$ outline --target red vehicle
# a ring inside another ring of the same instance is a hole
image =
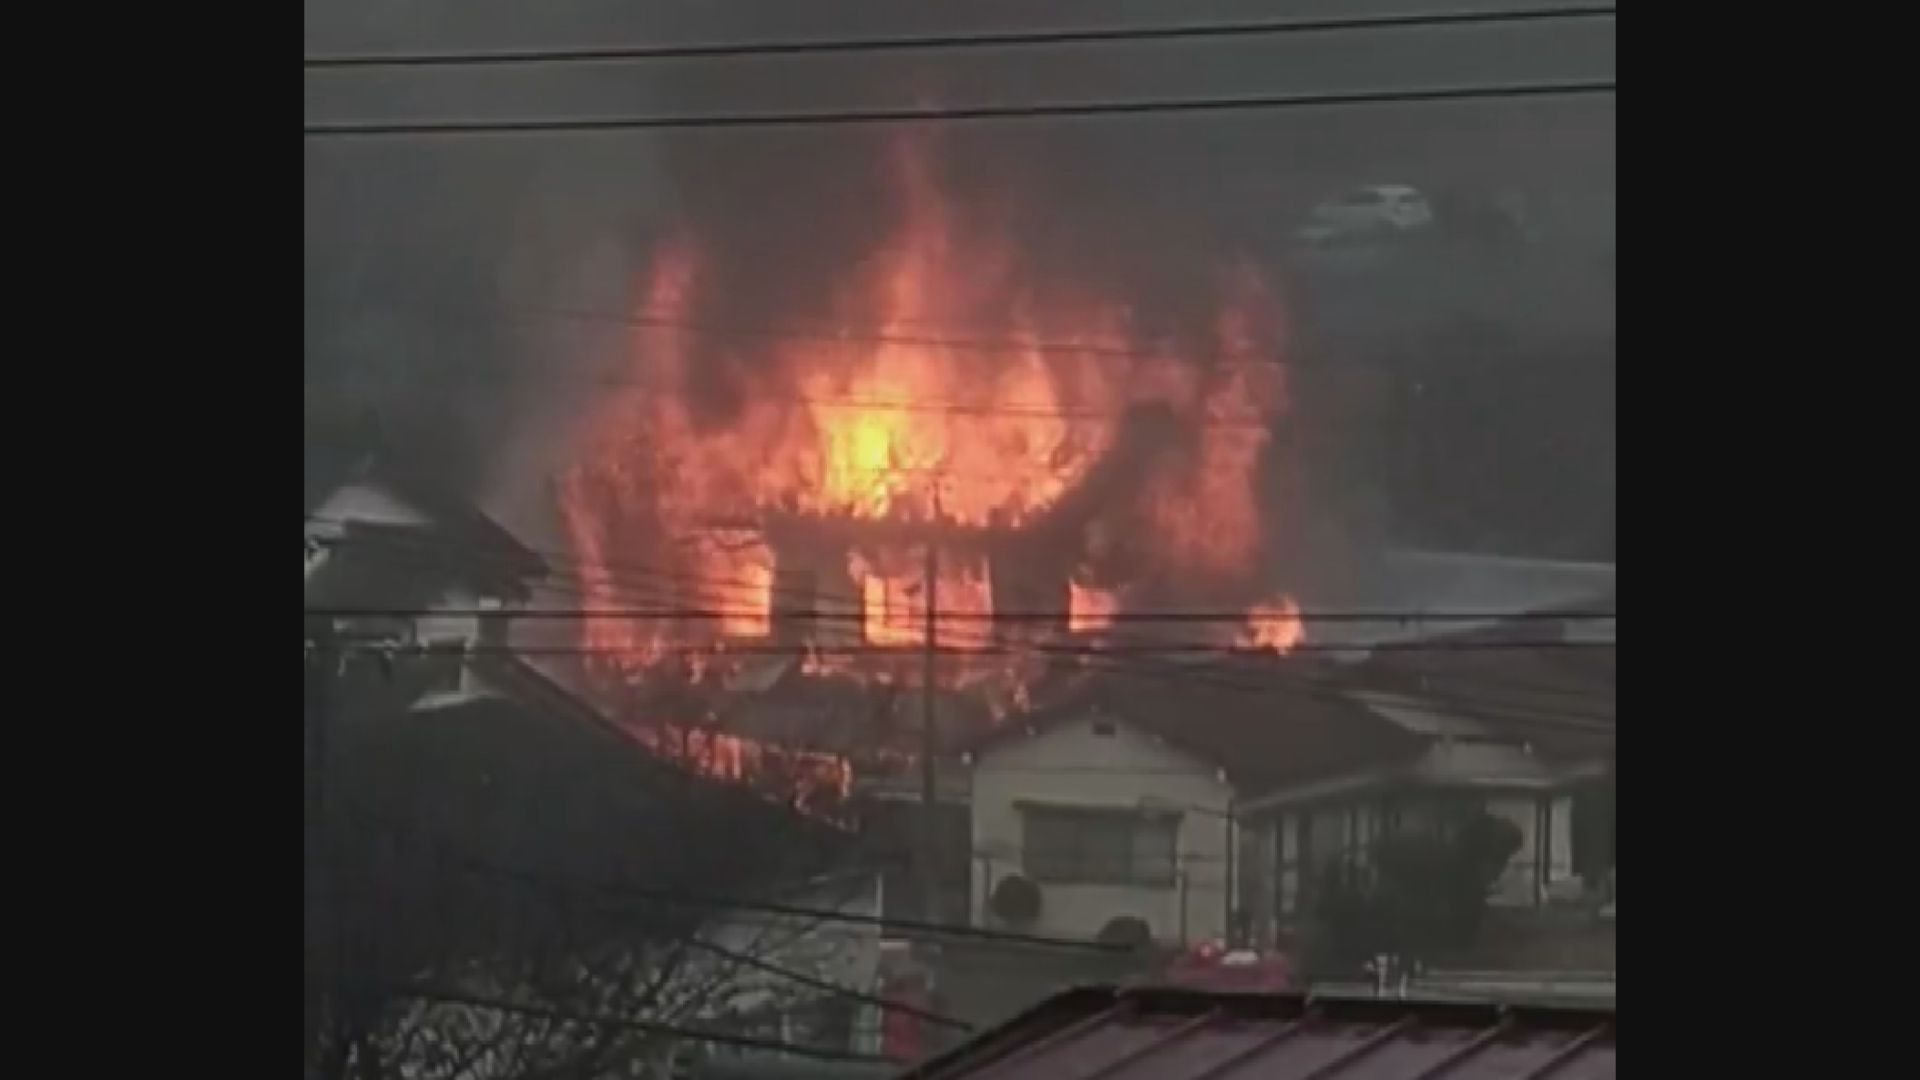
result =
[[[1281,992],[1296,988],[1291,966],[1283,954],[1245,949],[1229,949],[1220,941],[1206,941],[1193,947],[1174,959],[1165,972],[1165,981],[1172,985],[1218,992]]]

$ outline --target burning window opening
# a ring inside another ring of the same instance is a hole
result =
[[[1120,608],[1120,596],[1118,590],[1104,589],[1091,585],[1083,585],[1076,577],[1068,580],[1069,609],[1068,628],[1070,633],[1081,634],[1102,631],[1112,627],[1114,615]]]
[[[1268,650],[1282,654],[1289,652],[1304,639],[1304,628],[1299,607],[1291,597],[1283,596],[1256,604],[1249,611],[1246,625],[1237,642],[1240,647],[1250,650]]]

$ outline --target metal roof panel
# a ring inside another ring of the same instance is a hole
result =
[[[1061,994],[1002,1027],[904,1075],[919,1080],[1242,1080],[1523,1080],[1546,1077],[1609,1080],[1615,1075],[1614,1015],[1610,1010],[1503,1006],[1493,1004],[1226,993],[1158,988],[1089,988]]]

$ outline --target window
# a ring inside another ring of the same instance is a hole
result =
[[[1039,881],[1169,886],[1174,883],[1178,819],[1170,816],[1147,816],[1130,811],[1064,808],[1028,807],[1024,816],[1023,860],[1027,874]]]

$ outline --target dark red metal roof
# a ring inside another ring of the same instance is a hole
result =
[[[968,1043],[903,1075],[918,1080],[1374,1080],[1608,1080],[1615,1076],[1614,1013],[1610,1010],[1272,994],[1227,994],[1168,988],[1088,988],[1064,993]]]

